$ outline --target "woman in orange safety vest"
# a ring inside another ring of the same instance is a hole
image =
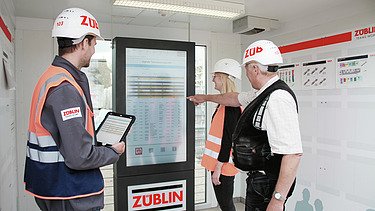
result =
[[[241,107],[231,107],[220,105],[218,105],[213,115],[211,125],[205,146],[205,150],[203,155],[201,165],[210,171],[215,194],[220,207],[224,211],[234,211],[235,209],[233,201],[234,177],[238,172],[232,161],[232,142],[231,137],[241,113]],[[215,64],[213,74],[213,81],[215,85],[215,89],[221,93],[234,92],[236,91],[234,80],[236,78],[240,80],[241,78],[241,68],[239,63],[232,59],[225,58],[220,60]]]

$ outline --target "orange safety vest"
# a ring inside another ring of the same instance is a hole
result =
[[[81,171],[70,169],[64,164],[64,158],[59,151],[55,141],[47,129],[44,128],[41,122],[41,117],[43,109],[49,89],[59,86],[63,82],[68,82],[76,88],[86,105],[85,111],[79,111],[85,114],[85,130],[92,136],[92,144],[95,145],[94,136],[94,131],[92,119],[93,113],[88,104],[82,88],[77,83],[68,71],[60,67],[50,66],[43,74],[39,80],[34,90],[31,104],[28,134],[28,140],[26,153],[25,178],[26,192],[38,198],[52,200],[65,200],[84,197],[101,194],[104,190],[104,183],[99,169],[93,169]],[[80,141],[78,137],[76,141]]]
[[[218,108],[216,113],[212,121],[208,136],[205,145],[205,151],[202,158],[201,165],[210,171],[214,171],[218,161],[217,159],[220,152],[223,133],[224,125],[225,110],[225,106],[220,105]],[[232,152],[231,150],[229,162],[223,164],[221,174],[227,176],[235,176],[238,172],[237,168],[233,165],[232,158]]]

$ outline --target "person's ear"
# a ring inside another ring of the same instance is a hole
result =
[[[89,39],[88,38],[84,38],[82,42],[81,41],[82,45],[82,49],[87,49],[89,45]]]
[[[84,50],[84,39],[83,41],[77,44],[77,49]]]
[[[258,65],[254,64],[253,63],[253,68],[256,74],[259,74],[260,70]]]

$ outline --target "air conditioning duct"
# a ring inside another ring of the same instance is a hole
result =
[[[250,16],[249,15],[244,17],[237,19],[233,21],[233,33],[237,33],[241,34],[250,35],[256,34],[264,31],[268,31],[270,30],[277,29],[281,26],[280,25],[279,21],[275,19],[265,18],[262,17]]]

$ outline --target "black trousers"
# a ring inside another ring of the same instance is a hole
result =
[[[246,195],[246,202],[245,207],[246,205],[245,211],[265,211],[272,197],[276,184],[277,180],[275,179],[270,179],[266,174],[256,171],[248,173],[248,177],[246,180],[247,184]],[[284,204],[284,211],[285,209],[285,202]]]
[[[233,200],[234,182],[234,176],[230,176],[220,175],[220,179],[219,179],[221,183],[220,185],[214,185],[213,183],[213,186],[218,203],[222,211],[235,211],[235,208]],[[211,172],[211,176],[212,174],[214,172]]]

